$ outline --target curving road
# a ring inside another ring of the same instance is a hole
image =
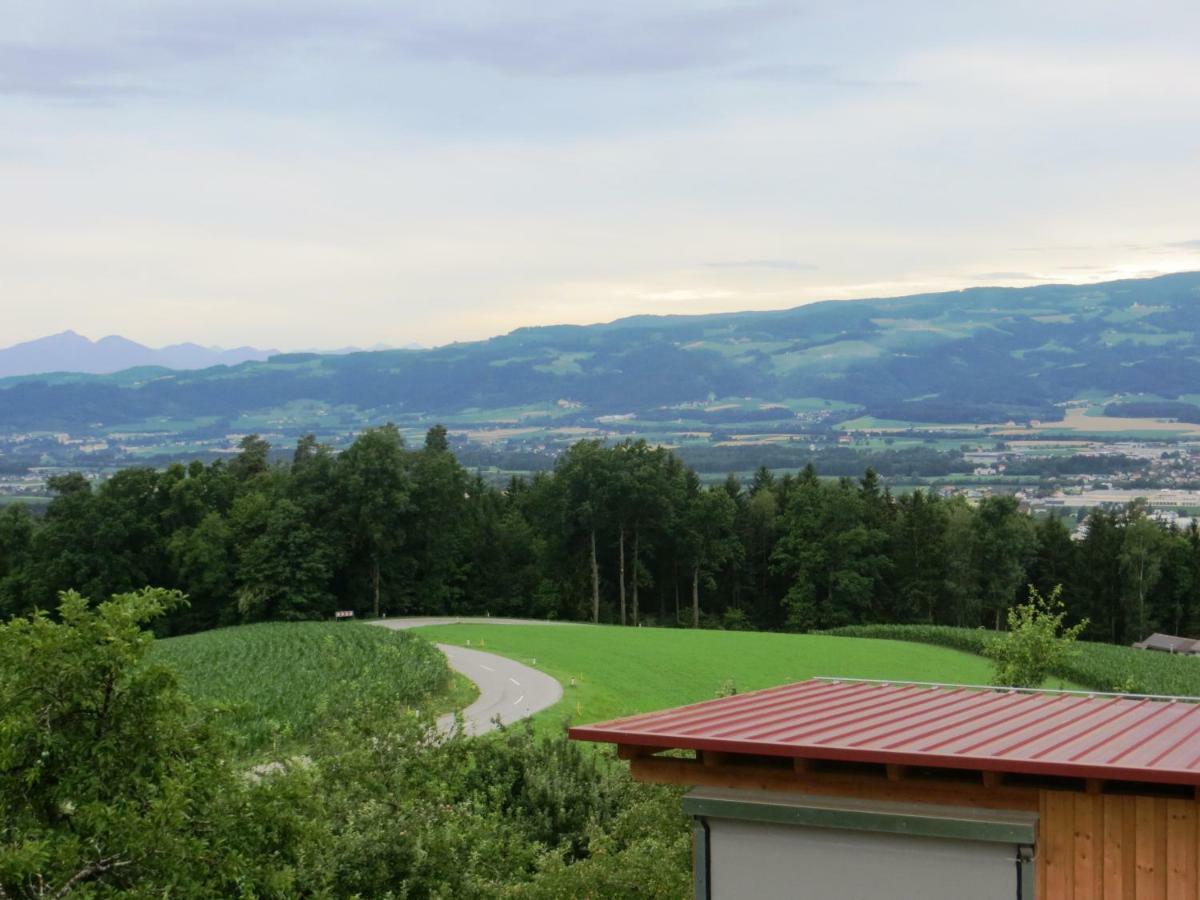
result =
[[[507,658],[486,652],[445,644],[436,644],[445,655],[451,667],[473,681],[480,690],[480,697],[462,712],[464,733],[475,735],[493,730],[496,718],[504,725],[529,716],[556,703],[562,696],[562,687],[553,677]],[[566,624],[513,619],[485,618],[449,618],[412,617],[380,620],[370,624],[399,630],[430,625],[464,623],[495,624]],[[438,728],[447,732],[454,726],[455,714],[448,714],[438,719]]]

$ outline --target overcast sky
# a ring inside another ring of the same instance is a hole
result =
[[[6,0],[0,46],[0,346],[72,327],[92,337],[114,332],[155,345],[182,340],[283,347],[473,340],[529,324],[603,321],[626,315],[786,307],[826,298],[876,296],[978,285],[1093,280],[1200,268],[1200,3],[1181,2],[763,2],[404,2],[344,0],[67,2]]]

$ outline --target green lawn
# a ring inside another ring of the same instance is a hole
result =
[[[527,663],[556,677],[564,686],[564,700],[537,717],[540,728],[556,728],[567,718],[573,723],[585,723],[713,698],[730,678],[741,692],[821,675],[923,681],[986,684],[990,677],[990,663],[976,655],[938,647],[901,642],[810,635],[578,625],[486,625],[464,624],[421,628],[419,633],[435,641],[483,649]]]
[[[331,709],[338,708],[367,693],[379,691],[415,706],[426,705],[439,712],[475,699],[474,687],[452,679],[443,655],[417,635],[356,623],[308,622],[279,622],[225,628],[154,642],[153,658],[177,669],[184,687],[196,701],[222,709],[222,718],[238,738],[238,752],[249,757],[301,749]]]

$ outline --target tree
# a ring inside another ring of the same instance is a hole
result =
[[[33,545],[34,519],[23,505],[16,504],[0,511],[0,621],[10,613],[22,612],[20,608],[28,591],[30,559]]]
[[[734,524],[736,508],[733,500],[723,488],[703,489],[693,473],[689,473],[688,505],[684,513],[683,522],[689,568],[691,573],[692,615],[692,627],[698,628],[700,624],[700,590],[702,577],[706,583],[712,584],[712,573],[737,554],[740,548],[735,539]]]
[[[945,543],[947,513],[936,496],[917,489],[896,500],[897,513],[892,532],[890,556],[894,560],[897,596],[894,613],[897,621],[922,621],[930,625],[938,621],[947,578],[947,561]]]
[[[291,500],[257,492],[245,495],[236,502],[230,517],[231,531],[237,538],[237,594],[238,612],[243,621],[311,619],[329,616],[334,609],[330,589],[332,549],[306,522],[301,508]]]
[[[569,533],[582,533],[586,540],[591,580],[591,620],[598,623],[600,612],[600,582],[597,549],[597,533],[606,520],[607,510],[605,501],[608,493],[608,457],[599,441],[579,441],[560,457],[555,466],[555,480],[564,500],[565,529]]]
[[[1028,517],[1020,513],[1017,498],[1003,495],[984,498],[979,504],[974,520],[974,550],[973,561],[978,581],[980,597],[985,615],[989,610],[993,615],[994,627],[998,630],[1006,612],[1016,598],[1017,592],[1026,578],[1027,564],[1035,550],[1035,540],[1031,523]]]
[[[407,515],[411,507],[412,483],[402,437],[394,424],[365,430],[338,459],[337,473],[345,504],[349,541],[354,551],[365,562],[371,587],[373,615],[379,618],[381,611],[381,585],[383,564],[404,544]]]
[[[74,591],[62,594],[58,622],[41,612],[0,625],[0,897],[62,897],[72,893],[139,896],[260,894],[270,880],[256,877],[259,866],[280,866],[292,856],[287,848],[273,861],[275,829],[250,808],[241,806],[245,782],[228,765],[224,746],[180,689],[172,671],[146,657],[152,636],[142,628],[182,600],[176,592],[149,589],[117,596],[90,609],[88,601]]]
[[[992,639],[986,646],[984,653],[994,662],[993,684],[1005,686],[1034,688],[1040,687],[1046,678],[1076,653],[1075,640],[1086,626],[1086,620],[1068,628],[1062,625],[1068,611],[1061,599],[1061,587],[1057,586],[1045,598],[1031,584],[1027,601],[1007,611],[1008,631],[1001,637]]]
[[[1131,617],[1137,624],[1137,636],[1139,640],[1145,638],[1149,632],[1146,610],[1146,596],[1158,581],[1160,574],[1164,541],[1162,532],[1156,523],[1147,518],[1142,507],[1130,508],[1125,526],[1120,555],[1120,566],[1125,578],[1127,603],[1131,610]]]
[[[792,581],[783,603],[788,607],[788,625],[803,630],[868,621],[886,563],[887,532],[876,524],[880,520],[872,513],[870,492],[866,485],[857,487],[846,478],[833,487],[822,486],[812,471],[804,470],[794,490],[784,520],[784,533],[776,547],[773,561],[776,570]]]
[[[642,559],[642,536],[662,528],[670,514],[670,471],[664,464],[668,455],[660,448],[652,448],[643,440],[623,442],[611,450],[612,473],[606,506],[616,520],[618,535],[618,575],[620,622],[627,625],[626,584],[631,581],[632,623],[637,625],[640,615],[639,589],[643,578]],[[626,576],[626,555],[627,537],[632,534],[632,578]]]
[[[239,443],[239,452],[230,463],[230,471],[236,479],[244,481],[265,473],[269,470],[269,458],[270,444],[255,433],[243,437]]]
[[[1072,540],[1070,532],[1058,516],[1049,516],[1035,527],[1036,553],[1030,568],[1030,581],[1044,595],[1049,594],[1055,586],[1069,582],[1076,567],[1076,543]]]
[[[222,606],[228,601],[236,579],[232,536],[226,519],[216,512],[211,512],[202,519],[196,527],[180,529],[171,536],[168,545],[168,552],[177,585],[186,592],[190,599],[190,604],[183,617],[181,630],[186,631],[213,627],[219,624],[230,624],[234,621],[228,613],[223,614]]]
[[[450,451],[443,426],[434,426],[426,436],[424,448],[411,456],[412,489],[406,555],[413,569],[408,580],[413,587],[412,606],[423,612],[437,613],[455,609],[462,594],[470,526],[468,511],[470,496],[467,474]]]
[[[1086,518],[1087,532],[1077,551],[1074,589],[1082,595],[1073,600],[1074,605],[1085,614],[1090,623],[1090,634],[1096,638],[1120,644],[1126,641],[1127,621],[1125,605],[1123,601],[1121,558],[1124,535],[1117,514],[1096,508]]]

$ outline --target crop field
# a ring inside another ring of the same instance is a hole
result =
[[[1200,697],[1200,659],[1107,644],[1081,641],[1077,645],[1079,653],[1056,673],[1061,677],[1090,690]],[[853,639],[870,638],[883,639],[890,644],[897,640],[917,642],[979,653],[993,634],[985,630],[921,625],[865,625],[837,629],[829,633]]]
[[[950,649],[896,641],[853,640],[816,635],[579,625],[571,626],[459,624],[421,628],[419,633],[439,642],[466,645],[507,656],[548,672],[564,685],[564,700],[537,716],[539,728],[558,728],[564,719],[583,723],[709,699],[730,685],[743,692],[790,682],[818,675],[987,684],[991,665],[979,656]]]
[[[426,704],[440,712],[446,705],[442,698],[453,686],[444,656],[425,640],[413,634],[352,623],[293,622],[239,626],[157,641],[152,647],[156,659],[176,668],[187,691],[200,703],[220,709],[225,723],[239,736],[238,750],[248,757],[296,749],[312,736],[328,709],[373,691],[385,692],[414,706]],[[472,688],[458,684],[451,696],[460,702],[471,700]]]

